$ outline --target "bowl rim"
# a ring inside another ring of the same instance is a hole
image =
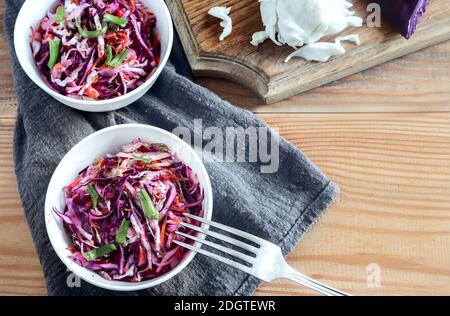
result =
[[[71,265],[76,264],[82,271],[86,271],[89,274],[96,273],[75,263],[67,256],[62,253],[54,247],[55,241],[57,237],[50,233],[49,223],[47,217],[53,216],[51,210],[53,206],[49,202],[54,192],[50,192],[50,188],[52,183],[62,167],[60,164],[78,148],[83,146],[92,139],[111,132],[111,131],[130,128],[137,128],[145,130],[150,134],[154,131],[165,134],[169,137],[182,144],[182,148],[188,150],[192,158],[197,161],[200,169],[196,171],[203,173],[205,177],[205,183],[201,184],[205,192],[205,196],[208,196],[207,204],[204,210],[204,219],[211,221],[213,212],[213,196],[210,178],[203,161],[191,146],[175,135],[163,129],[151,125],[141,124],[122,124],[105,128],[97,131],[84,138],[71,148],[64,156],[58,164],[53,173],[47,188],[44,209],[44,218],[47,235],[53,249],[61,261],[63,262],[67,269],[83,280],[98,287],[110,290],[127,292],[141,290],[153,287],[163,283],[171,279],[181,272],[193,260],[197,253],[190,250],[184,260],[172,270],[157,278],[134,283],[116,280],[112,280],[89,278],[76,272],[71,269]],[[193,247],[200,247],[202,243],[194,242]],[[205,236],[198,236],[200,238],[204,240]],[[200,227],[207,227],[203,223]],[[63,194],[62,190],[58,193]]]
[[[24,14],[27,3],[31,2],[36,0],[25,0],[16,19],[14,30],[14,49],[20,65],[29,78],[44,91],[53,97],[64,101],[63,104],[71,103],[81,107],[105,106],[111,103],[119,103],[124,102],[138,95],[141,93],[158,78],[164,68],[165,67],[170,56],[173,45],[174,35],[173,22],[167,6],[164,0],[156,0],[161,4],[165,19],[168,24],[169,30],[169,36],[167,44],[166,54],[162,59],[156,69],[146,80],[143,84],[134,90],[121,96],[110,99],[100,100],[86,100],[68,97],[50,88],[46,82],[39,76],[35,76],[28,67],[23,67],[28,62],[25,53],[19,53],[17,49],[20,37],[18,33],[18,25],[23,20],[22,16]]]

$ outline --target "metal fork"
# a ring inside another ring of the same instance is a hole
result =
[[[247,253],[241,252],[207,240],[178,231],[176,231],[176,234],[208,246],[227,254],[236,259],[236,258],[245,263],[240,263],[207,250],[196,247],[174,239],[174,243],[193,251],[215,259],[267,282],[282,278],[291,280],[327,296],[350,296],[348,294],[330,287],[312,279],[298,272],[288,265],[283,256],[280,247],[274,244],[245,232],[189,214],[184,215],[208,226],[212,226],[247,240],[256,245],[254,246],[218,232],[186,223],[181,222],[180,225],[200,233],[217,239],[238,247],[246,251]],[[252,255],[246,254],[251,253]]]

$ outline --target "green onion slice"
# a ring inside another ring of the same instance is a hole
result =
[[[47,65],[51,70],[56,65],[59,55],[61,40],[57,37],[56,37],[52,40],[53,39],[49,39],[49,45],[50,57]]]
[[[128,55],[128,50],[123,50],[110,61],[107,63],[106,61],[105,64],[114,68],[119,67],[123,62]]]
[[[87,187],[87,191],[89,194],[91,198],[93,205],[94,209],[95,208],[97,207],[99,195],[98,194],[94,187],[93,188],[92,184],[89,184]]]
[[[124,27],[128,24],[128,20],[124,18],[121,18],[117,16],[109,14],[105,14],[104,17],[104,22],[107,22],[115,24],[121,26],[119,27]]]
[[[64,6],[59,6],[56,11],[55,20],[55,21],[60,23],[64,21],[65,13],[65,11]]]
[[[82,37],[92,39],[97,37],[106,33],[108,29],[106,24],[102,26],[102,27],[100,30],[90,31],[84,29],[79,26],[77,27],[78,29],[78,31]]]
[[[107,65],[109,65],[111,62],[113,57],[112,53],[112,49],[110,45],[108,43],[106,46],[107,57],[105,63]]]
[[[146,217],[152,220],[157,220],[159,214],[154,205],[148,193],[144,187],[138,194],[141,206],[143,212]]]
[[[91,251],[84,253],[83,252],[83,256],[86,260],[91,261],[104,256],[118,249],[116,247],[114,244],[108,244],[95,249],[94,249]]]
[[[133,155],[133,159],[136,160],[141,161],[146,163],[150,163],[152,160],[152,159],[148,157],[144,157]]]
[[[120,244],[124,244],[126,240],[126,237],[128,232],[129,226],[129,222],[127,219],[123,219],[123,221],[122,221],[115,239],[116,243]]]

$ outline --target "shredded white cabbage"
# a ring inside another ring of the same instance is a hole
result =
[[[332,56],[342,53],[343,47],[339,44],[340,40],[334,43],[317,43],[320,39],[326,36],[336,34],[341,32],[349,27],[361,27],[363,22],[361,18],[354,15],[354,12],[350,10],[352,3],[346,0],[259,0],[260,4],[261,17],[265,30],[253,34],[251,44],[257,46],[269,38],[277,45],[288,45],[296,49],[302,47],[286,59],[289,60],[294,56],[304,56],[313,60],[327,60]]]
[[[232,20],[229,15],[231,10],[231,8],[221,7],[214,7],[209,10],[208,14],[212,16],[222,20],[220,24],[220,25],[223,29],[223,31],[219,39],[222,41],[231,34],[232,30]]]
[[[250,43],[255,46],[257,46],[262,43],[267,39],[269,38],[269,37],[265,31],[259,31],[261,32],[257,32],[252,35],[252,40]]]
[[[341,41],[348,41],[353,42],[359,45],[359,37],[356,33],[348,36],[337,37],[334,43],[322,42],[318,42],[306,45],[295,51],[286,58],[285,62],[289,62],[293,57],[299,57],[308,61],[327,62],[331,57],[345,54],[345,50],[341,44]]]

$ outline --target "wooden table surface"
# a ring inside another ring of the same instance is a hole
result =
[[[303,150],[314,161],[341,187],[342,193],[339,199],[304,237],[288,259],[293,266],[317,279],[357,295],[450,295],[450,42],[446,42],[334,83],[269,106],[264,106],[250,93],[237,85],[218,79],[202,79],[197,81],[234,104],[250,109],[280,131],[281,135]],[[9,53],[2,25],[0,28],[0,166],[0,295],[46,295],[43,277],[21,206],[13,168],[12,143],[16,112],[16,101],[11,75]],[[262,285],[256,295],[301,295],[312,293],[288,281]]]

